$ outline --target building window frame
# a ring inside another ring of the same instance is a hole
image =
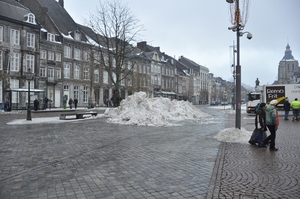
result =
[[[52,51],[48,51],[48,60],[54,61],[55,57],[54,56],[54,52]]]
[[[71,58],[71,47],[69,46],[64,46],[64,57],[67,58]]]
[[[84,81],[85,80],[89,80],[89,68],[88,67],[84,67],[83,76]]]
[[[55,56],[55,61],[60,62],[61,62],[61,53],[56,53]]]
[[[35,56],[30,54],[26,54],[26,70],[27,72],[30,67],[31,71],[32,72],[34,73],[34,66],[35,60]]]
[[[35,46],[35,34],[31,33],[27,33],[27,46],[30,47],[34,48]]]
[[[12,44],[16,45],[20,45],[20,31],[19,30],[11,29],[11,40]]]
[[[64,78],[70,79],[68,78],[70,78],[71,64],[67,62],[64,64]]]
[[[40,77],[46,77],[47,73],[46,75],[46,67],[42,66],[41,68],[40,66],[40,75],[39,73]]]
[[[20,67],[20,53],[13,53],[12,57],[11,58],[10,70],[13,71],[14,71],[18,72]]]
[[[80,75],[80,68],[79,64],[76,63],[74,66],[74,79],[79,79]]]
[[[4,37],[4,30],[3,26],[0,26],[0,41],[3,42],[4,40],[3,41]]]
[[[97,70],[94,70],[94,83],[98,83],[99,81],[99,69],[95,69]]]

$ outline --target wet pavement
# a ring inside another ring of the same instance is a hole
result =
[[[267,149],[254,147],[248,144],[236,143],[221,143],[213,138],[221,129],[235,126],[235,115],[227,114],[217,109],[213,109],[197,106],[197,107],[213,116],[206,121],[196,121],[188,120],[180,123],[182,127],[150,127],[128,126],[106,123],[106,118],[100,118],[89,120],[76,120],[71,122],[59,123],[15,125],[6,125],[8,121],[20,118],[26,118],[26,112],[15,114],[0,114],[0,199],[12,198],[103,198],[206,198],[300,198],[299,181],[300,177],[299,158],[299,129],[300,123],[282,120],[278,131],[276,145],[280,150],[272,153]],[[254,118],[243,113],[242,127],[248,130],[253,130]],[[59,112],[32,113],[32,118],[59,116]],[[103,113],[103,109],[98,112]]]

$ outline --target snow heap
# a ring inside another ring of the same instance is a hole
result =
[[[186,101],[182,101],[172,100],[172,101],[168,98],[157,97],[155,98],[149,98],[145,92],[138,92],[133,95],[129,96],[125,99],[121,101],[121,103],[119,107],[115,109],[107,109],[104,114],[109,119],[106,121],[113,123],[118,123],[127,125],[150,126],[180,126],[182,125],[174,124],[170,123],[169,121],[191,119],[198,119],[211,116],[205,113],[204,113],[195,107],[190,103]]]

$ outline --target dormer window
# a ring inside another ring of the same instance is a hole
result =
[[[50,33],[47,33],[47,40],[53,42],[55,42],[55,35]]]
[[[80,35],[81,37],[80,32],[75,32],[74,37],[74,38],[76,41],[80,41]]]
[[[35,19],[35,15],[32,13],[28,13],[30,14],[25,15],[26,22],[33,24],[36,24]]]

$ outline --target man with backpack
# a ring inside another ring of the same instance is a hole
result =
[[[256,142],[258,147],[266,147],[263,141],[266,137],[266,130],[267,132],[266,123],[266,113],[265,109],[266,107],[266,103],[261,103],[257,105],[257,109],[255,110],[256,114],[255,119],[255,129],[254,133],[249,141],[250,144],[252,145],[256,145]],[[257,134],[255,133],[258,132]]]

